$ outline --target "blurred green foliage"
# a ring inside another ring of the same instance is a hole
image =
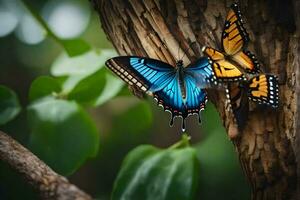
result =
[[[15,93],[15,92],[8,88],[0,85],[0,125],[2,125],[8,122],[14,118],[19,114],[21,107],[20,109],[19,101]]]
[[[62,38],[47,25],[51,21],[44,16],[48,3],[66,9],[65,5],[73,5],[72,9],[79,9],[79,15],[72,17],[80,22],[79,16],[93,11],[84,9],[89,8],[89,2],[84,0],[51,0],[47,1],[25,0],[37,23],[49,37],[37,44],[25,44],[13,35],[0,38],[1,69],[0,78],[2,86],[0,88],[0,120],[1,128],[34,152],[56,171],[65,175],[75,184],[98,199],[110,199],[113,190],[113,199],[118,199],[122,196],[129,196],[133,199],[160,199],[249,199],[249,190],[237,160],[233,147],[227,137],[214,106],[209,104],[202,114],[203,124],[199,127],[191,116],[188,120],[187,129],[192,136],[190,147],[164,149],[181,139],[179,126],[169,128],[168,121],[170,116],[155,105],[152,100],[139,100],[130,93],[121,80],[110,73],[104,66],[104,62],[109,58],[117,55],[101,30],[98,18],[94,12],[83,32],[75,37]],[[0,163],[0,199],[36,199],[34,192],[12,171],[4,163]],[[0,1],[0,8],[10,10],[13,5],[18,5],[18,12],[27,13],[18,0]],[[150,143],[162,148],[145,145]],[[22,15],[18,19],[22,25]],[[62,25],[61,30],[68,30]],[[20,105],[27,109],[21,110]],[[16,27],[16,33],[20,27]]]
[[[98,152],[99,140],[99,135],[95,125],[89,116],[79,105],[72,101],[58,100],[50,98],[46,98],[35,102],[28,107],[28,122],[31,129],[30,143],[30,147],[37,156],[41,158],[47,163],[56,171],[61,174],[66,175],[72,174],[74,172],[82,165],[87,158],[96,156]]]
[[[81,55],[81,54],[86,52],[90,50],[91,48],[86,42],[80,39],[75,39],[71,40],[60,40],[60,42],[69,56],[74,56]]]
[[[90,45],[83,40],[81,39],[76,38],[74,39],[62,39],[57,36],[49,27],[45,21],[40,15],[37,10],[36,10],[32,7],[31,3],[28,3],[27,0],[22,0],[23,4],[26,8],[29,13],[35,18],[36,22],[43,28],[47,35],[57,42],[58,43],[63,47],[70,57],[80,55],[90,50],[91,49]]]
[[[221,126],[221,122],[218,114],[212,104],[208,104],[207,108],[204,112],[203,121],[204,124],[203,128],[205,132],[210,134],[201,142],[195,145],[198,153],[198,157],[200,164],[200,171],[199,188],[198,192],[200,197],[204,199],[223,199],[238,200],[242,199],[245,200],[250,199],[249,190],[245,177],[239,166],[234,148],[226,134],[225,129]]]
[[[173,148],[162,150],[149,145],[142,145],[131,151],[125,159],[120,172],[116,180],[112,196],[112,199],[137,200],[141,199],[150,200],[154,199],[159,200],[170,199],[177,200],[175,199],[181,200],[194,199],[198,180],[199,170],[199,164],[196,156],[197,152],[194,148],[186,147],[177,149]]]
[[[116,52],[114,50],[110,49],[94,49],[83,54],[82,54],[75,57],[70,57],[65,53],[63,53],[56,58],[53,63],[51,67],[51,73],[52,75],[57,77],[64,76],[77,76],[75,75],[86,77],[94,73],[100,69],[104,67],[104,64],[106,60],[114,56],[116,56]]]
[[[68,95],[69,99],[75,100],[83,104],[94,104],[95,99],[99,96],[103,90],[105,85],[105,73],[103,73],[103,70],[99,70],[97,71],[91,75],[83,79],[79,82],[77,84]]]
[[[60,93],[62,89],[60,84],[58,80],[54,79],[53,77],[45,76],[41,76],[39,77],[33,81],[30,87],[29,94],[29,99],[31,102],[38,99],[45,97],[49,95],[56,95]]]

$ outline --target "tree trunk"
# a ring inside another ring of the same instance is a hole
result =
[[[276,0],[253,1],[245,0],[240,3],[247,31],[249,32],[251,40],[248,49],[254,52],[263,65],[263,72],[278,75],[280,86],[280,105],[278,109],[262,108],[251,105],[248,123],[243,133],[238,135],[237,127],[231,110],[227,108],[226,98],[222,91],[217,93],[208,91],[209,98],[215,105],[223,121],[225,127],[235,146],[243,169],[251,185],[253,199],[297,199],[297,173],[299,169],[296,163],[299,158],[300,141],[299,137],[300,123],[300,79],[299,58],[300,2],[296,0],[288,0],[284,1]],[[202,56],[201,49],[204,45],[220,49],[220,42],[221,34],[227,12],[232,1],[210,0],[150,0],[146,1],[138,0],[91,0],[100,17],[102,27],[120,55],[134,55],[145,56],[162,60],[172,64],[187,51],[183,62],[187,64]]]

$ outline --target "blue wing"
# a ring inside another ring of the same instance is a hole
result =
[[[186,88],[186,97],[185,102],[187,110],[187,114],[199,113],[201,110],[205,108],[205,105],[207,100],[207,96],[205,91],[197,86],[196,79],[193,77],[189,75],[185,75],[184,79]]]
[[[148,91],[152,93],[162,89],[167,86],[170,81],[176,74],[176,69],[170,65],[161,61],[153,59],[134,56],[121,56],[119,57],[111,58],[105,63],[109,68],[121,78],[130,85],[135,86],[140,89],[144,92]]]
[[[170,111],[172,115],[171,117],[170,126],[172,126],[174,121],[175,116],[182,116],[183,118],[182,128],[183,132],[185,129],[185,125],[184,120],[187,116],[187,111],[184,99],[183,100],[182,94],[179,83],[178,73],[176,73],[171,79],[170,77],[170,82],[163,89],[158,91],[154,93],[154,97],[157,101],[159,105],[163,106],[164,110]]]
[[[178,74],[174,74],[176,75],[169,79],[169,83],[163,89],[158,91],[154,93],[154,97],[157,99],[158,103],[164,107],[164,109],[170,111],[174,116],[183,115],[186,111],[185,107],[185,103],[182,97],[182,93],[179,84]]]
[[[172,125],[174,117],[178,116],[182,116],[183,120],[182,129],[185,130],[185,125],[184,121],[187,116],[194,113],[198,114],[205,106],[207,99],[206,93],[196,85],[196,80],[192,76],[185,74],[184,80],[184,84],[186,93],[184,99],[183,97],[179,82],[178,73],[171,80],[168,85],[159,91],[154,93],[155,98],[158,100],[158,104],[163,105],[164,109],[171,112],[172,116],[170,124]]]
[[[189,64],[185,69],[186,74],[188,74],[193,77],[196,81],[196,85],[201,88],[206,88],[211,86],[212,85],[216,85],[217,83],[216,78],[212,69],[212,67],[210,61],[207,57],[201,57],[193,63]]]

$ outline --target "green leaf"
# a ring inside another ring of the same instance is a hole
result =
[[[60,42],[63,46],[66,51],[70,57],[77,56],[87,52],[91,49],[90,45],[83,40],[82,39],[78,39],[62,40],[61,38]]]
[[[66,77],[63,84],[62,89],[64,94],[69,94],[69,99],[73,99],[80,103],[87,105],[93,106],[97,106],[102,104],[117,94],[121,89],[122,85],[122,81],[119,80],[110,75],[106,75],[106,71],[102,69],[106,60],[117,54],[112,50],[102,50],[100,51],[90,51],[80,56],[73,57],[71,58],[65,54],[63,54],[56,59],[51,68],[51,73],[55,76],[62,77]],[[104,92],[102,95],[102,91]]]
[[[106,60],[116,55],[116,52],[113,50],[103,50],[99,51],[93,50],[79,56],[73,57],[69,57],[68,55],[64,54],[61,55],[56,59],[51,67],[51,74],[55,76],[70,76],[79,75],[84,76],[82,77],[88,76],[97,71],[104,66]]]
[[[100,70],[93,74],[80,81],[68,95],[69,100],[74,100],[82,104],[87,105],[93,105],[96,103],[95,102],[102,92],[105,86],[105,76],[106,74],[104,70],[100,69]]]
[[[39,77],[32,82],[29,93],[29,100],[32,101],[36,100],[43,97],[50,95],[55,95],[53,94],[58,93],[61,91],[61,86],[59,82],[55,79],[51,77],[47,76],[43,76]]]
[[[74,102],[69,102],[64,100],[50,99],[41,99],[43,100],[37,101],[28,107],[28,119],[31,130],[30,146],[34,153],[37,155],[56,171],[64,175],[69,175],[76,171],[89,157],[93,157],[97,155],[99,143],[99,135],[96,127],[94,123],[87,113],[77,104]]]
[[[143,145],[133,150],[128,154],[123,163],[121,169],[115,182],[112,196],[112,200],[138,200],[142,199],[147,200],[164,200],[168,199],[181,200],[189,200],[194,199],[196,188],[197,188],[199,164],[196,155],[196,151],[192,148],[189,147],[180,149],[171,149],[161,150],[149,145]]]
[[[112,98],[118,94],[122,88],[124,84],[121,80],[107,73],[105,69],[101,69],[96,72],[82,79],[82,76],[72,76],[67,79],[64,85],[65,90],[70,90],[68,93],[68,99],[76,101],[84,105],[94,106],[98,106],[104,103]]]
[[[99,106],[112,98],[118,94],[121,90],[124,85],[124,82],[118,78],[117,78],[112,75],[108,73],[106,75],[106,81],[105,86],[101,94],[96,100],[94,106]]]
[[[20,106],[19,101],[15,92],[8,88],[4,86],[0,85],[0,125],[2,125],[10,121],[16,117],[19,113],[21,111],[21,107]]]

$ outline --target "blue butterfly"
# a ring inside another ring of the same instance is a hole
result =
[[[172,113],[170,124],[172,127],[175,116],[182,116],[182,131],[185,131],[185,119],[188,115],[195,114],[199,114],[200,111],[204,109],[207,101],[207,97],[206,93],[202,88],[206,87],[207,85],[215,82],[215,77],[209,60],[207,57],[203,57],[185,67],[184,68],[182,59],[177,62],[175,67],[159,60],[135,56],[121,56],[112,58],[106,61],[106,66],[127,83],[132,86],[153,97],[157,100],[158,104],[163,106],[164,110],[168,111]],[[199,123],[201,121],[199,115]]]

